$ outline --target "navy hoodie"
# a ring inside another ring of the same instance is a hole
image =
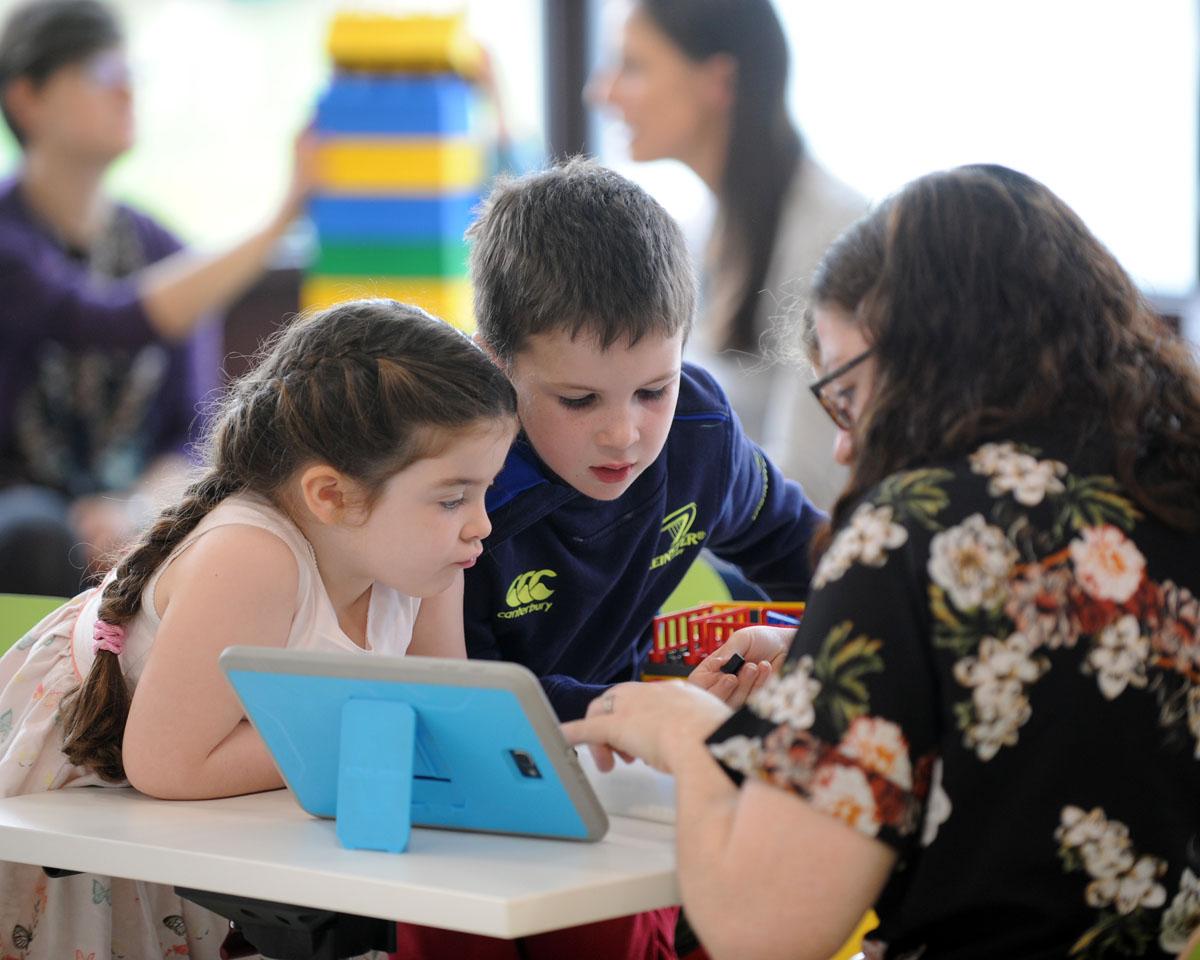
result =
[[[650,623],[703,547],[731,562],[776,599],[804,597],[809,583],[808,545],[812,532],[825,519],[794,481],[787,480],[744,433],[721,388],[705,370],[684,363],[675,417],[662,453],[617,500],[601,501],[582,495],[547,469],[524,437],[518,438],[486,500],[493,528],[478,564],[466,572],[465,623],[469,657],[518,661],[538,675],[561,720],[577,719],[608,685],[637,678],[650,644]]]

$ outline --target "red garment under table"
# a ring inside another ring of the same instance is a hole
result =
[[[679,908],[673,907],[510,940],[489,937],[409,924],[397,924],[397,952],[391,956],[393,960],[556,960],[676,960],[674,937]]]

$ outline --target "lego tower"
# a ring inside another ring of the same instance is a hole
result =
[[[319,186],[309,208],[321,250],[302,287],[302,307],[317,308],[354,297],[379,296],[413,303],[465,330],[473,326],[464,234],[480,194],[484,173],[483,151],[474,133],[475,89],[468,80],[478,65],[480,50],[465,34],[462,16],[386,16],[343,13],[334,19],[327,44],[336,71],[318,105],[317,118]]]

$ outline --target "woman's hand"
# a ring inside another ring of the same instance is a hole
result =
[[[689,682],[722,700],[732,709],[737,709],[781,667],[795,634],[795,627],[750,626],[734,632],[726,643],[696,666],[688,678]],[[735,654],[745,662],[736,673],[725,673],[721,670]]]
[[[699,744],[729,716],[731,710],[717,698],[693,685],[672,681],[622,683],[612,687],[590,704],[585,719],[564,724],[563,730],[570,744],[589,744],[598,767],[605,772],[614,766],[613,752],[617,752],[627,759],[637,758],[664,772],[673,773],[673,762],[679,750]]]

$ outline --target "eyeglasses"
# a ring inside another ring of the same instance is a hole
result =
[[[831,384],[871,356],[874,348],[869,348],[811,384],[809,388],[828,415],[840,429],[849,431],[853,426],[853,417],[846,398],[837,396],[827,389]]]
[[[84,75],[89,82],[97,87],[108,90],[131,86],[132,72],[124,52],[120,50],[106,50],[94,55],[83,62],[82,66]]]

